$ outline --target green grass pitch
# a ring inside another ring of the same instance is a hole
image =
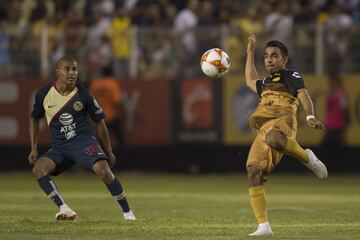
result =
[[[78,219],[74,222],[57,222],[53,219],[57,209],[39,188],[33,177],[28,173],[0,173],[0,240],[24,239],[28,240],[77,239],[157,239],[200,239],[204,240],[213,239],[251,239],[246,235],[255,230],[257,225],[250,208],[247,191],[245,175],[186,175],[123,173],[118,175],[125,187],[129,201],[138,219],[134,222],[125,222],[115,201],[110,196],[105,187],[95,176],[81,172],[75,172],[54,178],[65,200],[78,214]],[[360,239],[360,176],[331,176],[326,180],[319,180],[313,175],[280,175],[272,174],[265,185],[268,199],[270,220],[274,233],[273,239]]]

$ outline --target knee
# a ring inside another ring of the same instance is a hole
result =
[[[49,171],[47,171],[45,166],[39,162],[39,163],[37,162],[32,169],[32,172],[34,176],[38,179],[45,176],[50,174]]]
[[[267,145],[272,148],[276,150],[281,151],[285,150],[286,144],[286,138],[282,133],[275,131],[270,131],[266,136],[265,140]]]
[[[264,177],[264,172],[261,166],[259,165],[254,165],[256,164],[249,166],[247,169],[248,174],[247,175],[248,183],[250,187],[258,186],[263,184],[264,180],[263,175]]]
[[[50,159],[46,158],[40,158],[35,164],[32,170],[33,173],[36,178],[38,179],[52,173],[56,170],[56,165],[54,161]]]
[[[99,161],[94,165],[93,169],[97,176],[99,176],[102,180],[103,181],[107,184],[111,183],[113,181],[114,177],[114,176],[107,162],[105,161]]]
[[[247,174],[248,178],[254,178],[261,177],[263,172],[263,171],[261,166],[257,165],[253,164],[255,165],[250,165],[247,169]]]

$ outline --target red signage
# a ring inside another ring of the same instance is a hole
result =
[[[8,127],[1,130],[0,139],[0,144],[16,144],[25,145],[30,143],[29,138],[29,130],[28,130],[30,115],[36,91],[48,83],[45,81],[30,79],[22,79],[18,80],[1,81],[0,84],[4,87],[10,89],[7,92],[1,93],[3,96],[0,101],[0,121]],[[50,142],[50,135],[45,121],[41,121],[40,128],[39,145],[48,145]]]
[[[123,83],[124,91],[124,97],[126,114],[125,119],[125,140],[128,145],[162,145],[169,144],[171,140],[170,82],[162,79],[158,81],[134,80]],[[30,79],[22,80],[0,81],[0,99],[0,126],[0,144],[9,144],[26,145],[30,144],[28,127],[32,105],[34,100],[35,92],[47,83],[46,81]],[[50,136],[46,121],[42,121],[40,131],[39,144],[45,146],[50,144]]]
[[[213,82],[208,79],[198,80],[186,80],[182,82],[181,89],[181,108],[182,128],[187,129],[207,129],[213,127],[214,123],[214,115],[213,92]]]
[[[163,80],[137,80],[129,81],[123,84],[124,88],[124,103],[126,111],[125,130],[126,135],[125,140],[128,145],[165,145],[170,143],[171,139],[171,132],[170,89],[170,81],[161,79]]]

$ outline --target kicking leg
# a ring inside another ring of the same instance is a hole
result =
[[[325,166],[315,155],[310,149],[303,149],[297,142],[294,138],[289,138],[279,131],[275,130],[271,130],[266,136],[265,140],[267,145],[276,150],[282,152],[286,155],[292,156],[297,159],[307,167],[314,172],[315,175],[320,178],[327,178],[327,170]]]
[[[60,210],[60,212],[55,215],[56,220],[74,220],[77,216],[75,212],[67,206],[64,201],[59,192],[57,187],[49,175],[56,170],[56,166],[55,162],[48,158],[42,157],[35,164],[32,171],[36,178],[40,187],[53,202],[57,205]]]
[[[267,212],[266,196],[264,186],[263,188],[264,176],[264,172],[261,166],[256,164],[254,164],[247,167],[247,176],[249,187],[249,191],[250,203],[252,207],[254,213],[259,225],[257,230],[253,233],[249,234],[249,236],[268,236],[272,235],[272,231],[270,225],[268,221]]]
[[[122,186],[118,179],[115,177],[110,168],[107,161],[105,160],[98,160],[93,166],[93,170],[101,179],[106,185],[108,189],[114,198],[116,199],[123,211],[124,215],[123,215],[125,220],[134,220],[136,219],[130,208],[127,200]]]

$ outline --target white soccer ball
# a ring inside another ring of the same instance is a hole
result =
[[[202,56],[200,62],[201,68],[204,74],[210,77],[220,77],[224,75],[228,70],[230,66],[230,60],[228,54],[222,50],[218,48],[214,48],[205,52]]]

